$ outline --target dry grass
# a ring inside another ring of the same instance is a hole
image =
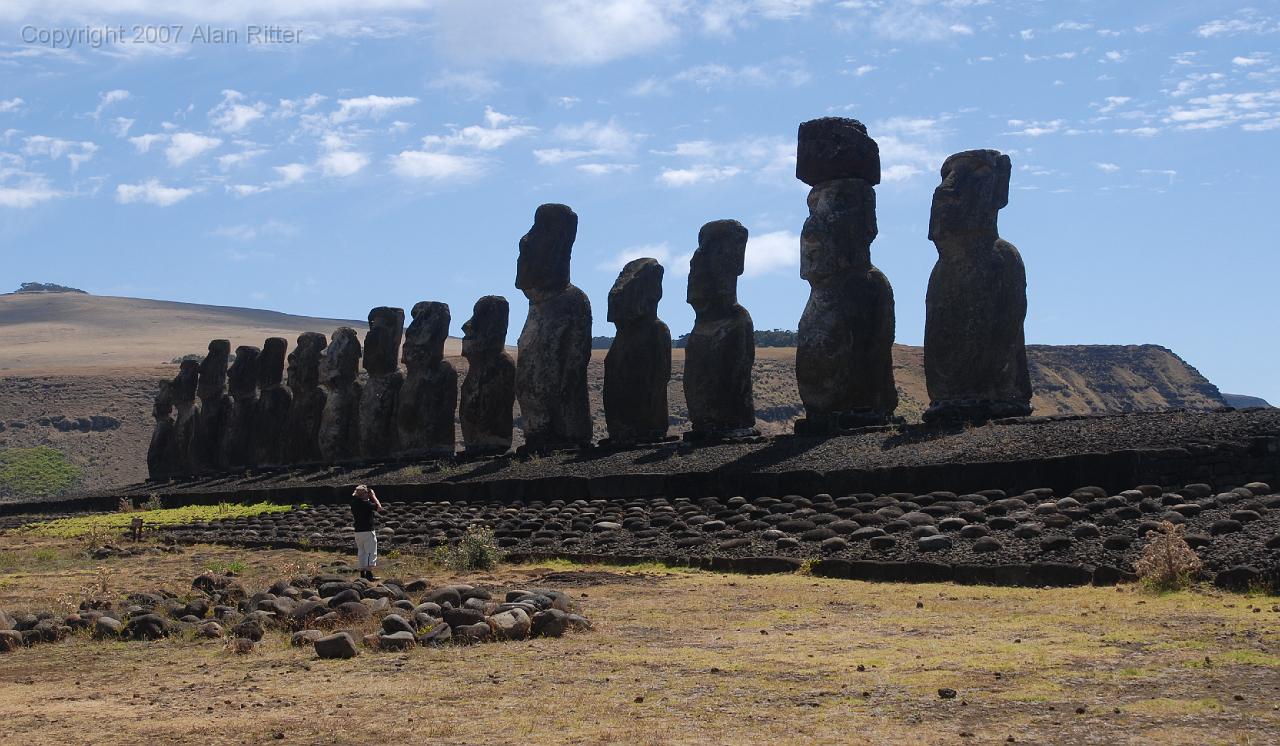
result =
[[[544,581],[577,597],[598,629],[563,639],[362,655],[351,661],[320,661],[273,633],[251,655],[234,655],[220,642],[97,643],[81,639],[0,656],[0,741],[252,743],[283,734],[287,743],[381,743],[399,740],[463,743],[684,743],[795,742],[936,743],[1047,742],[1266,743],[1280,727],[1280,714],[1272,703],[1280,686],[1280,618],[1269,600],[1181,592],[1152,597],[1127,589],[1004,589],[942,585],[869,584],[792,575],[749,577],[645,567],[615,568],[552,564],[501,568],[466,578],[484,584],[511,586]],[[130,559],[0,573],[0,608],[44,608],[107,573],[114,594],[161,586],[180,590],[210,562],[239,562],[248,586],[313,570],[333,555],[287,551],[253,552],[198,546],[184,555]],[[416,557],[390,558],[381,574],[412,576],[424,572],[440,582],[453,578]],[[938,699],[940,686],[958,690],[955,700]]]

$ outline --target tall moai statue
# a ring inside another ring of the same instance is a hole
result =
[[[516,396],[520,405],[526,448],[536,451],[589,445],[592,437],[592,423],[588,398],[587,369],[591,352],[591,306],[586,294],[570,283],[570,260],[577,227],[577,215],[565,204],[544,204],[536,209],[533,226],[520,240],[516,285],[530,301],[528,316],[518,341],[516,377]]]
[[[241,468],[252,466],[254,426],[257,406],[257,389],[259,348],[250,346],[237,346],[234,360],[228,372],[229,393],[232,399],[232,408],[225,425],[222,442],[222,462],[229,468]]]
[[[754,328],[750,314],[737,302],[737,278],[743,273],[748,230],[736,220],[719,220],[705,224],[699,232],[698,247],[690,260],[687,301],[695,310],[695,323],[687,341],[684,375],[684,392],[692,428],[684,437],[688,440],[719,440],[757,435],[751,377],[755,354]]]
[[[176,437],[176,423],[173,413],[174,407],[173,394],[174,382],[166,379],[160,383],[154,400],[153,415],[155,423],[147,454],[148,478],[154,480],[166,479],[181,473],[183,466],[179,457],[178,444]]]
[[[195,425],[193,449],[193,458],[197,471],[206,473],[219,471],[227,467],[222,458],[222,441],[227,421],[231,415],[232,401],[226,390],[227,367],[230,356],[230,341],[216,338],[209,343],[207,353],[200,365],[197,393],[201,403]]]
[[[499,455],[509,450],[512,442],[516,371],[516,363],[504,348],[508,327],[509,305],[504,296],[484,296],[474,304],[472,317],[463,324],[462,356],[468,361],[468,369],[462,385],[459,406],[459,416],[465,453],[469,456]]]
[[[326,335],[307,331],[299,336],[294,350],[287,357],[287,380],[292,400],[290,405],[284,433],[285,463],[294,464],[314,463],[322,459],[319,438],[319,434],[327,400],[327,392],[320,384],[320,372],[321,362],[327,343]]]
[[[389,458],[395,454],[397,437],[396,418],[396,404],[404,378],[399,369],[400,346],[404,328],[404,309],[389,307],[375,307],[368,314],[369,332],[365,335],[363,364],[368,376],[361,394],[359,416],[359,455],[363,458]]]
[[[890,422],[897,404],[892,355],[895,331],[894,298],[889,280],[871,262],[870,247],[877,234],[875,186],[881,179],[878,145],[855,119],[829,117],[804,122],[799,126],[796,177],[812,187],[807,199],[809,213],[801,234],[801,277],[811,284],[811,293],[797,329],[796,378],[806,417],[795,422],[796,433],[819,434]]]
[[[444,359],[444,346],[447,339],[451,317],[448,304],[424,301],[415,304],[411,311],[412,320],[405,333],[402,351],[402,360],[406,367],[404,382],[399,393],[396,416],[399,451],[403,456],[452,456],[455,451],[455,417],[458,393],[457,374],[452,364]]]
[[[931,274],[927,290],[924,350],[926,382],[931,404],[923,417],[925,421],[983,421],[995,418],[1030,415],[1032,395],[1024,341],[1024,322],[1027,308],[1025,268],[1018,250],[997,235],[997,212],[1007,204],[1011,171],[1010,158],[996,150],[971,150],[948,157],[941,168],[942,183],[934,191],[928,237],[935,244],[940,257]]]
[[[671,337],[669,329],[657,316],[657,307],[662,295],[663,266],[653,258],[640,258],[627,263],[610,291],[608,299],[608,321],[616,325],[617,333],[606,355],[604,367],[603,400],[610,442],[618,444],[659,441],[666,437],[669,423],[667,389],[671,374]]]
[[[272,337],[265,340],[258,362],[258,396],[254,417],[252,462],[259,466],[278,466],[285,463],[285,446],[293,396],[290,390],[282,384],[288,344],[286,338]]]
[[[171,394],[175,409],[175,419],[174,436],[179,464],[176,473],[186,475],[195,473],[199,470],[195,458],[195,437],[199,411],[197,400],[198,381],[201,362],[194,360],[183,360],[180,364],[179,372],[172,381]]]
[[[357,380],[361,351],[360,341],[355,330],[349,327],[339,327],[333,333],[324,353],[320,367],[321,380],[326,388],[326,397],[317,439],[322,459],[330,463],[355,459],[359,452],[359,438],[361,387]]]

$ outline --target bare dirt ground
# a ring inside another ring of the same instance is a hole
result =
[[[234,656],[219,642],[98,643],[83,637],[0,655],[0,742],[84,743],[195,742],[212,744],[285,743],[625,743],[1105,743],[1264,744],[1280,733],[1280,615],[1276,599],[1199,592],[1152,596],[1131,588],[1013,589],[926,584],[904,585],[825,580],[802,575],[734,576],[648,567],[504,566],[490,573],[457,576],[428,568],[419,557],[392,557],[383,564],[385,576],[422,574],[441,583],[457,578],[494,587],[538,583],[573,594],[597,629],[565,638],[361,655],[349,661],[323,661],[274,632],[249,656]],[[68,542],[21,540],[0,534],[0,609],[51,609],[106,586],[112,595],[164,587],[181,592],[204,569],[238,567],[251,590],[281,576],[312,571],[337,555],[291,551],[242,551],[199,545],[179,554],[90,562]],[[939,698],[943,686],[957,690],[955,699]]]

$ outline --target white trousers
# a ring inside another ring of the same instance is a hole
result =
[[[355,532],[355,537],[358,559],[358,567],[362,570],[371,570],[376,567],[377,557],[377,542],[376,535],[373,531]]]

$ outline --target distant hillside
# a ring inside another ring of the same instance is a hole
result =
[[[168,362],[187,353],[202,353],[210,338],[229,338],[233,344],[260,345],[267,336],[283,336],[291,341],[304,330],[328,333],[341,324],[361,330],[367,325],[359,321],[305,317],[261,310],[62,293],[0,294],[0,449],[50,445],[62,452],[82,471],[80,489],[138,481],[145,476],[145,452],[152,428],[151,401],[159,381],[173,376],[177,367]],[[1172,352],[1160,346],[1029,346],[1028,354],[1036,414],[1073,414],[1181,408],[1215,408],[1227,404],[1215,386]],[[752,376],[759,428],[768,435],[790,432],[794,419],[803,415],[795,380],[795,348],[760,346]],[[894,345],[894,366],[900,402],[897,414],[916,422],[928,404],[921,347]],[[684,349],[673,349],[673,371],[668,393],[672,433],[689,428],[683,392]],[[602,404],[603,348],[593,352],[588,377],[597,438],[605,436]],[[458,340],[450,340],[445,351],[463,378],[466,366]],[[512,317],[511,326],[517,330],[524,319]]]
[[[1269,408],[1273,406],[1263,398],[1246,395],[1222,393],[1221,395],[1228,405],[1235,408],[1240,409],[1262,407]]]

